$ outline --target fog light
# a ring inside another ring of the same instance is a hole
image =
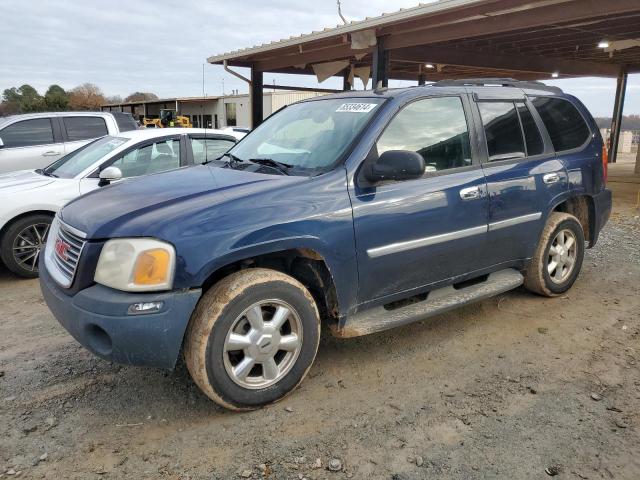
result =
[[[163,305],[163,301],[157,301],[153,302],[146,302],[131,304],[128,308],[128,314],[133,315],[153,313],[160,311]]]

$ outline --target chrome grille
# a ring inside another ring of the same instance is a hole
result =
[[[57,232],[51,232],[55,234],[55,242],[53,252],[53,259],[60,272],[66,279],[69,285],[71,284],[75,275],[80,256],[85,243],[85,239],[66,225],[59,221]]]

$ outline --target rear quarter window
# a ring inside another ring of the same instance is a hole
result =
[[[63,117],[63,122],[67,133],[68,141],[77,141],[97,138],[109,134],[104,119],[100,117],[84,116],[79,116],[75,117],[71,116],[69,117]]]
[[[120,132],[132,131],[137,129],[137,124],[135,120],[132,115],[124,113],[113,113],[114,118]]]
[[[574,149],[582,146],[588,139],[591,133],[583,117],[573,104],[567,100],[558,98],[540,97],[536,97],[531,101],[539,113],[552,141],[553,146],[556,151],[561,151]]]

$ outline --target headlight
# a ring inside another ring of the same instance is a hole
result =
[[[94,277],[95,282],[115,289],[134,292],[147,291],[167,290],[172,288],[175,265],[175,250],[172,245],[158,240],[146,238],[124,238],[108,240],[101,251]]]

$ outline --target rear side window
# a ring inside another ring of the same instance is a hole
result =
[[[50,118],[40,118],[38,119],[26,120],[14,123],[0,131],[0,138],[3,142],[5,148],[34,146],[41,145],[53,144],[54,140],[51,122]]]
[[[526,152],[521,128],[517,111],[513,102],[479,102],[478,104],[484,128],[488,151],[489,161],[496,161],[515,158],[525,158]]]
[[[136,130],[138,127],[136,122],[132,115],[124,113],[113,113],[113,115],[120,132]]]
[[[471,165],[472,161],[470,152],[469,135],[464,109],[460,97],[443,97],[419,100],[409,104],[393,118],[377,142],[378,155],[390,150],[404,150],[417,152],[424,158],[427,172],[432,172]]]
[[[538,97],[533,99],[533,103],[539,113],[548,132],[555,150],[558,151],[568,150],[580,147],[586,142],[591,133],[582,116],[571,102],[563,99],[544,97]]]
[[[227,152],[231,147],[235,145],[235,142],[225,139],[216,139],[210,138],[206,139],[200,138],[192,138],[191,143],[193,154],[195,164],[200,164],[209,161],[217,159]]]
[[[63,121],[68,137],[68,141],[76,141],[97,138],[108,134],[107,128],[104,119],[100,117],[84,116],[80,116],[76,117],[63,117]]]
[[[529,156],[542,154],[544,150],[544,146],[542,138],[533,116],[526,105],[522,103],[518,103],[517,106],[518,112],[524,133],[527,152],[528,157]]]

